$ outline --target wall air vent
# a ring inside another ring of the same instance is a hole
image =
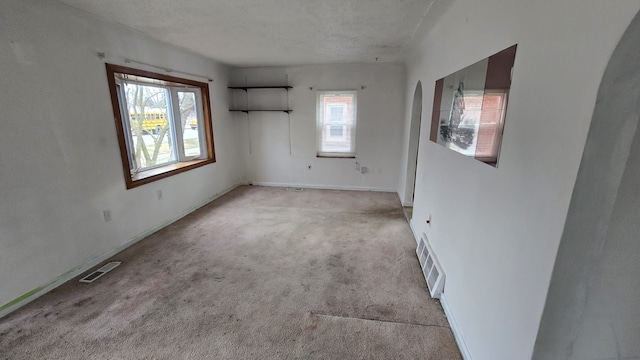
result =
[[[114,262],[110,262],[79,280],[80,282],[89,283],[93,282],[94,281],[104,275],[108,272],[112,270],[121,264],[121,262],[115,261]]]
[[[430,294],[434,298],[440,298],[444,289],[445,275],[431,247],[425,234],[423,233],[417,248],[416,251]]]

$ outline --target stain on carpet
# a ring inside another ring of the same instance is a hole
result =
[[[389,193],[322,190],[288,191],[284,189],[247,186],[235,190],[114,256],[122,265],[89,285],[74,279],[0,320],[0,359],[115,359],[181,358],[252,359],[309,359],[332,358],[367,359],[461,359],[440,303],[430,298],[415,253],[415,243],[396,194]]]

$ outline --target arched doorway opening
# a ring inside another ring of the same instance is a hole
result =
[[[405,211],[409,220],[412,218],[413,206],[415,191],[417,164],[420,132],[422,109],[422,86],[420,81],[418,81],[414,93],[412,108],[408,149],[405,198]]]
[[[640,41],[640,12],[631,23],[616,48],[602,78],[592,119],[557,255],[545,306],[535,346],[533,359],[554,359],[563,360],[593,358],[631,359],[640,357],[640,325],[640,311],[638,305],[640,290],[638,275],[640,271],[640,242],[637,235],[640,231],[640,201],[640,190],[637,185],[640,178],[640,69],[640,49],[637,45]]]

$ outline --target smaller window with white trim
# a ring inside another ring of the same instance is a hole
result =
[[[317,91],[316,115],[317,119],[316,123],[317,127],[317,157],[354,157],[356,153],[355,149],[356,133],[356,125],[357,91]]]
[[[123,164],[126,186],[130,188],[186,171],[215,161],[208,89],[208,84],[185,79],[115,65],[107,64],[107,71]]]

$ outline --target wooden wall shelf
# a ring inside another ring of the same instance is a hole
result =
[[[287,104],[288,102],[288,90],[293,88],[292,86],[284,85],[277,85],[273,86],[229,86],[228,89],[238,90],[242,90],[248,93],[248,90],[257,89],[283,89],[287,91]],[[254,112],[284,112],[290,114],[292,110],[290,109],[230,109],[229,112],[241,112],[245,113]],[[247,104],[248,102],[248,94],[247,96]]]
[[[288,89],[292,89],[294,87],[290,86],[230,86],[228,87],[229,89],[242,90],[247,91],[253,89],[284,89],[288,91]]]
[[[240,109],[231,109],[228,111],[233,112],[242,112],[246,113],[253,112],[282,112],[289,113],[293,110],[289,109],[270,109],[266,110],[262,109],[245,109],[247,110]]]

